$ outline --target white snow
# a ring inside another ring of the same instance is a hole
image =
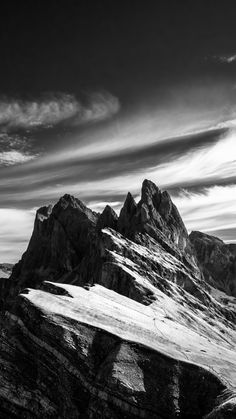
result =
[[[236,390],[236,358],[235,353],[236,331],[227,329],[227,334],[221,333],[221,329],[226,328],[217,321],[213,326],[204,319],[204,314],[200,311],[193,312],[190,307],[184,305],[167,296],[159,290],[155,289],[157,300],[149,306],[145,306],[137,302],[116,293],[99,285],[92,286],[89,290],[76,286],[63,284],[52,284],[60,289],[67,291],[71,296],[56,295],[40,290],[30,289],[28,294],[22,294],[21,298],[27,299],[53,321],[57,323],[62,323],[64,319],[72,319],[107,331],[124,339],[139,343],[176,359],[200,365],[216,374],[232,388]]]

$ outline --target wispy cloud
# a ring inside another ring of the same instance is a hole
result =
[[[32,151],[32,146],[34,142],[32,138],[28,138],[23,135],[3,133],[0,133],[0,166],[7,166],[24,163],[34,159],[39,156],[39,153]]]
[[[120,105],[118,99],[107,92],[101,93],[94,93],[88,96],[85,104],[78,100],[74,95],[62,93],[45,95],[41,98],[33,100],[25,100],[6,98],[0,98],[0,124],[1,130],[8,131],[15,128],[22,128],[29,129],[39,127],[45,127],[58,124],[66,121],[74,125],[103,120],[110,117],[119,111]]]
[[[138,183],[133,183],[133,178],[140,179],[150,173],[149,177],[157,179],[158,184],[163,185],[167,180],[171,183],[165,186],[173,185],[175,181],[185,182],[188,177],[187,167],[195,155],[197,168],[199,163],[197,157],[200,152],[200,162],[203,151],[221,141],[223,136],[228,135],[225,128],[185,136],[169,138],[156,143],[123,151],[115,154],[112,149],[110,154],[103,155],[99,154],[87,155],[78,155],[76,151],[53,156],[48,161],[46,156],[30,164],[11,171],[4,179],[0,179],[0,190],[4,202],[11,196],[12,202],[18,199],[18,189],[24,196],[24,201],[31,198],[31,191],[39,200],[39,194],[44,193],[45,198],[48,192],[53,197],[71,190],[79,191],[84,197],[86,193],[97,195],[96,187],[102,195],[102,189],[107,187],[115,192],[116,185],[115,178],[120,178],[120,187],[124,189],[124,180],[128,176],[132,176],[132,181],[127,182],[130,188],[139,187]],[[168,176],[168,172],[171,174],[176,168],[176,176]],[[30,176],[30,182],[27,181]]]
[[[43,148],[40,143],[36,144],[32,135],[36,135],[43,128],[53,127],[62,123],[67,126],[76,127],[80,125],[93,123],[107,119],[119,111],[120,105],[118,99],[107,92],[88,94],[84,103],[80,102],[74,95],[64,94],[51,94],[36,100],[28,101],[0,98],[0,166],[6,166],[25,163],[36,158],[43,153]],[[45,152],[47,155],[47,143]]]
[[[118,112],[120,108],[120,104],[119,99],[107,92],[96,92],[88,95],[87,101],[87,105],[82,105],[77,102],[77,111],[70,121],[72,125],[79,125],[85,123],[101,121],[110,118]]]
[[[7,166],[24,163],[29,161],[37,157],[37,155],[28,154],[18,151],[15,150],[13,151],[0,152],[0,165]]]
[[[229,54],[215,55],[211,58],[215,61],[216,61],[224,63],[231,64],[231,63],[236,61],[236,53],[232,53],[234,54]]]
[[[230,241],[236,241],[236,222],[235,218],[236,208],[235,196],[236,194],[236,185],[222,187],[216,186],[206,188],[202,194],[183,191],[179,196],[174,198],[174,200],[179,209],[189,231],[194,230],[200,230],[221,237],[225,240]],[[234,230],[234,235],[229,231]]]

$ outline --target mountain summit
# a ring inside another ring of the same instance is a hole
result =
[[[108,205],[100,215],[86,207],[80,200],[65,194],[55,206],[43,207],[37,211],[32,235],[27,250],[13,270],[11,277],[2,283],[2,300],[0,365],[4,366],[0,372],[0,417],[96,419],[147,418],[232,418],[236,416],[236,369],[235,354],[236,334],[235,330],[236,310],[234,291],[234,248],[229,247],[219,240],[195,231],[189,236],[179,213],[167,191],[162,192],[152,181],[144,180],[140,200],[137,204],[129,192],[119,215]]]

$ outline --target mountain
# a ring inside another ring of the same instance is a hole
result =
[[[119,216],[108,205],[100,215],[90,210],[80,200],[65,194],[55,206],[43,207],[37,211],[33,232],[27,250],[13,270],[10,278],[4,281],[1,292],[2,307],[0,341],[0,414],[2,418],[78,418],[91,419],[152,418],[211,419],[236,417],[236,358],[235,354],[236,334],[236,299],[234,295],[233,248],[214,238],[195,231],[189,236],[178,211],[167,192],[162,192],[152,181],[144,180],[138,204],[129,192]]]
[[[236,244],[226,244],[218,238],[199,232],[195,231],[190,234],[190,240],[194,247],[199,265],[200,265],[206,279],[209,284],[231,296],[236,297]]]

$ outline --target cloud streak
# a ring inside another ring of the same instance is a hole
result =
[[[110,118],[119,111],[120,105],[117,98],[106,92],[89,94],[85,103],[79,102],[74,95],[64,94],[52,94],[44,96],[40,99],[28,101],[0,98],[0,166],[6,166],[23,164],[32,160],[47,152],[45,148],[45,144],[37,144],[32,135],[39,136],[45,128],[52,130],[55,126],[60,126],[62,130],[61,124],[72,129],[87,124],[93,124]]]
[[[7,176],[5,171],[5,178],[0,181],[0,191],[4,201],[10,206],[9,197],[12,203],[18,201],[18,191],[25,196],[23,202],[31,197],[31,193],[39,195],[48,189],[51,193],[52,198],[66,190],[70,190],[77,186],[81,190],[80,184],[101,182],[112,183],[114,178],[130,176],[137,177],[137,173],[143,173],[144,178],[146,173],[154,170],[158,172],[151,175],[159,178],[158,182],[161,186],[169,177],[164,173],[172,170],[171,168],[179,167],[184,156],[188,155],[192,156],[194,152],[201,153],[203,148],[205,149],[221,141],[224,136],[228,134],[225,128],[195,134],[176,137],[166,139],[155,144],[150,144],[131,150],[124,150],[117,153],[112,152],[106,155],[79,156],[74,152],[75,156],[66,154],[58,159],[56,156],[48,161],[43,158],[35,163],[11,170]],[[183,173],[181,181],[186,181],[186,173]],[[186,167],[189,163],[187,160],[182,162]],[[30,182],[27,181],[30,173]]]
[[[38,155],[27,154],[19,151],[13,150],[15,151],[10,151],[0,152],[0,166],[9,166],[17,164],[21,164],[27,162],[36,158],[37,156]]]
[[[94,93],[89,96],[84,104],[73,95],[64,93],[48,94],[38,99],[32,100],[26,100],[3,98],[0,99],[0,127],[2,131],[10,131],[17,128],[30,129],[41,127],[46,127],[61,123],[65,123],[75,125],[100,121],[109,118],[118,112],[120,107],[119,100],[106,91],[102,93]]]
[[[32,148],[34,141],[32,138],[28,138],[23,135],[14,134],[2,133],[0,135],[0,166],[9,166],[22,164],[32,160],[39,156],[39,153],[33,152]]]
[[[213,59],[219,62],[224,63],[230,64],[236,61],[236,55],[234,52],[233,54],[229,54],[219,55],[213,56]]]
[[[235,215],[236,211],[236,204],[235,200],[236,192],[236,185],[222,187],[218,186],[214,186],[210,188],[206,188],[203,194],[195,193],[184,191],[177,197],[174,197],[175,204],[177,205],[185,221],[187,227],[189,231],[194,230],[199,230],[218,236],[227,241],[236,241],[236,219]]]

